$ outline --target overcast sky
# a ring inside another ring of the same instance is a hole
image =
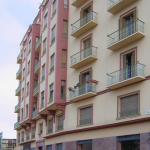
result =
[[[38,12],[40,3],[43,1],[41,0],[0,0],[0,12],[1,16],[0,23],[0,132],[3,132],[3,138],[16,138],[16,132],[14,129],[14,125],[17,121],[17,114],[14,114],[14,110],[16,105],[17,105],[17,96],[15,96],[15,91],[18,85],[18,81],[14,78],[16,78],[16,74],[19,68],[19,64],[16,63],[18,54],[19,54],[20,48],[20,43],[22,39],[28,28],[29,24],[33,24],[32,23]]]

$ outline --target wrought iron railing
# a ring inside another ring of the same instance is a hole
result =
[[[49,102],[52,102],[53,100],[53,96],[49,98]]]
[[[92,118],[87,118],[89,119],[80,120],[80,125],[82,125],[91,124],[92,122]]]
[[[64,4],[64,8],[67,9],[68,9],[68,5],[66,4]]]
[[[50,73],[54,71],[54,66],[50,69]]]
[[[63,33],[63,37],[66,38],[67,38],[67,33]]]
[[[91,46],[87,48],[83,50],[82,50],[79,52],[70,57],[71,63],[70,61],[71,65],[71,66],[77,63],[90,56],[98,57],[97,56],[97,47]]]
[[[54,37],[51,42],[51,46],[54,42],[55,40],[55,37]]]
[[[138,108],[133,108],[135,109],[121,111],[120,114],[120,118],[128,117],[131,116],[138,115]]]
[[[35,138],[35,133],[33,136],[32,134],[32,139]]]
[[[95,22],[97,22],[97,15],[99,14],[93,11],[90,12],[86,15],[81,18],[71,25],[72,27],[72,33],[73,33],[88,23],[93,20]]]
[[[18,103],[15,107],[15,111],[19,109],[20,107],[20,103]]]
[[[37,116],[38,114],[38,109],[35,109],[33,112],[32,116],[33,118]]]
[[[20,59],[21,55],[19,54],[17,58],[17,61]]]
[[[53,18],[56,12],[56,9],[55,9],[52,14],[52,18]]]
[[[46,53],[46,49],[45,49],[42,54],[42,56]]]
[[[45,107],[44,106],[44,102],[41,103],[41,108]]]
[[[35,51],[41,43],[41,36],[36,43],[35,47]]]
[[[34,69],[34,73],[40,66],[40,60],[35,64]]]
[[[53,131],[53,129],[51,127],[49,130],[48,128],[48,133],[52,133]]]
[[[144,34],[144,24],[146,24],[142,21],[138,19],[134,21],[133,21],[122,28],[116,31],[109,35],[107,35],[107,45],[108,47],[124,39],[133,34],[137,32],[140,32]]]
[[[21,83],[16,90],[15,94],[16,93],[17,94],[21,89]]]
[[[65,99],[65,94],[63,93],[61,93],[61,99]]]
[[[144,76],[144,69],[145,65],[141,64],[139,62],[137,63],[132,65],[124,68],[122,69],[109,74],[107,74],[107,86],[111,86],[111,85],[119,83],[128,79],[133,78],[137,76],[145,77]]]
[[[62,67],[65,68],[66,68],[66,63],[62,63]]]
[[[45,75],[43,75],[41,79],[42,82],[45,78]]]
[[[34,94],[32,95],[35,95],[39,90],[39,85],[37,85],[34,89]]]
[[[18,126],[19,128],[20,122],[18,122],[14,124],[14,128],[15,130]]]
[[[21,72],[22,70],[22,68],[21,66],[16,74],[16,79]]]
[[[107,8],[109,9],[114,6],[121,1],[123,0],[107,0]]]
[[[59,125],[58,127],[57,125],[57,130],[62,130],[63,129],[63,125]]]

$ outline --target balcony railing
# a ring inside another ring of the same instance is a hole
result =
[[[22,68],[21,66],[16,74],[16,79],[21,72],[22,70]]]
[[[91,124],[92,122],[92,118],[87,118],[89,119],[80,120],[80,125]]]
[[[69,90],[70,94],[69,93],[70,97],[69,99],[73,99],[74,98],[85,94],[91,92],[96,93],[96,83],[94,83],[90,81],[91,82],[83,84],[78,87],[77,87],[74,89],[70,91]]]
[[[37,85],[34,89],[34,94],[32,95],[35,95],[39,90],[39,85]]]
[[[35,50],[36,50],[41,43],[41,39],[40,37],[36,43]]]
[[[62,130],[63,129],[63,125],[59,125],[58,127],[57,125],[57,130]]]
[[[53,131],[53,129],[51,127],[49,130],[48,128],[48,133],[52,133]]]
[[[21,83],[16,90],[16,95],[21,89]]]
[[[42,103],[41,104],[41,108],[45,107],[44,106],[44,102]]]
[[[42,54],[42,56],[46,53],[46,49],[45,49]]]
[[[63,93],[61,93],[61,99],[65,99],[65,94]]]
[[[18,122],[14,124],[14,128],[15,130],[18,126],[19,127],[20,122]]]
[[[120,82],[124,81],[128,79],[133,78],[137,76],[145,77],[144,76],[144,69],[145,65],[141,64],[139,62],[136,64],[134,64],[125,68],[122,69],[109,74],[107,74],[107,86],[112,86],[110,85],[116,84]]]
[[[50,73],[54,71],[54,66],[50,69]]]
[[[32,139],[36,138],[35,137],[35,133],[33,136],[32,134]]]
[[[17,58],[17,63],[20,58],[21,60],[21,54],[19,54]]]
[[[34,110],[32,116],[33,114],[33,118],[37,116],[38,114],[38,109],[36,109]]]
[[[120,118],[128,117],[131,116],[138,115],[138,108],[133,108],[135,109],[121,111],[120,114]]]
[[[93,20],[95,22],[97,22],[97,15],[99,14],[93,11],[90,12],[86,15],[81,18],[74,23],[72,25],[72,33],[73,33],[88,23]]]
[[[45,78],[45,75],[43,75],[41,79],[42,82]]]
[[[20,103],[18,103],[15,107],[15,111],[17,111],[20,107]]]
[[[49,102],[52,102],[53,100],[53,96],[49,98]]]
[[[34,68],[34,72],[39,68],[40,64],[40,60],[35,64]]]
[[[110,46],[115,44],[116,43],[117,43],[122,40],[138,32],[142,33],[143,35],[144,33],[144,24],[146,24],[142,21],[138,19],[134,21],[133,21],[124,27],[118,30],[107,36],[107,46],[110,47]]]
[[[51,46],[54,42],[55,40],[55,37],[54,37],[51,42]]]
[[[44,25],[44,31],[47,27],[47,24]]]
[[[107,8],[109,9],[114,6],[122,0],[107,0]]]
[[[97,56],[97,47],[91,46],[87,48],[83,50],[82,50],[79,52],[70,57],[71,63],[71,65],[69,66],[71,66],[81,61],[90,56],[98,57]]]

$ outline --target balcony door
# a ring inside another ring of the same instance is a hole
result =
[[[90,56],[90,51],[91,47],[90,49],[91,43],[91,38],[90,38],[84,41],[84,48],[83,53],[84,53],[83,57],[85,58],[89,56]]]

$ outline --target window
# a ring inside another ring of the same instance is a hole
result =
[[[51,102],[53,99],[54,90],[53,89],[54,87],[53,86],[55,85],[51,84],[50,87],[50,98],[49,102]]]
[[[42,54],[43,56],[46,52],[46,38],[43,42],[43,54]]]
[[[55,30],[56,26],[55,25],[52,29],[52,38],[51,45],[55,40]]]
[[[48,133],[52,133],[53,131],[53,119],[52,119],[48,121]]]
[[[24,51],[24,60],[25,62],[26,54],[26,48]]]
[[[26,74],[29,74],[30,70],[30,60],[28,63],[28,73]]]
[[[62,150],[62,144],[60,143],[61,144],[57,144],[57,150]]]
[[[65,68],[66,66],[66,50],[62,50],[62,67]]]
[[[84,141],[78,141],[78,147],[79,149],[77,150],[92,150],[92,140],[86,140]]]
[[[64,99],[65,97],[65,81],[61,81],[61,98]]]
[[[56,2],[58,1],[54,0],[53,5],[53,9],[52,18],[55,13],[56,11]]]
[[[24,82],[25,74],[25,67],[23,70],[23,79],[22,79]]]
[[[28,103],[26,106],[26,119],[28,116]]]
[[[67,38],[67,21],[65,20],[63,20],[63,37]]]
[[[24,98],[24,87],[22,90],[22,101]]]
[[[48,13],[46,13],[46,15],[44,17],[44,30],[47,26],[47,23]]]
[[[58,117],[58,123],[57,130],[62,130],[63,128],[63,115],[59,116]]]
[[[27,140],[29,140],[29,136],[30,132],[31,131],[27,130]]]
[[[35,111],[37,107],[37,103],[35,102],[33,102],[33,111]]]
[[[29,46],[29,52],[27,53],[30,53],[31,49],[31,41],[30,39]]]
[[[29,81],[27,84],[27,92],[26,96],[30,95],[29,94]]]
[[[41,108],[44,107],[44,90],[41,94]]]
[[[51,62],[50,66],[51,66],[50,72],[52,72],[54,69],[54,53],[51,57]]]
[[[120,74],[124,75],[120,78],[123,80],[127,80],[125,79],[131,78],[136,76],[136,72],[135,57],[135,51],[133,51],[127,54],[123,55],[123,70],[121,71],[124,71]]]
[[[92,122],[92,106],[84,108],[82,108],[80,110],[80,119],[79,123],[80,125],[91,124]]]
[[[68,0],[64,0],[64,8],[67,9],[68,7]]]
[[[119,150],[131,150],[129,149],[134,150],[140,150],[140,135],[128,135],[126,136],[122,136],[118,137],[119,146]]]
[[[35,127],[33,127],[32,130],[32,138],[35,138]]]
[[[20,132],[18,135],[18,143],[20,143]]]
[[[42,67],[42,82],[45,78],[45,63]]]
[[[23,120],[23,107],[21,110],[21,120]]]
[[[52,150],[52,145],[48,145],[47,148],[47,150]]]
[[[36,37],[36,44],[38,42],[39,38],[40,37]]]
[[[120,98],[120,118],[131,116],[138,115],[139,111],[139,102],[138,93],[124,97]]]
[[[44,133],[43,132],[43,123],[41,123],[40,126],[40,134]]]
[[[134,33],[134,32],[136,28],[136,21],[135,21],[137,16],[136,15],[136,8],[134,11],[130,12],[126,15],[121,17],[119,20],[119,31],[120,35],[119,33],[119,38],[122,39]]]
[[[22,143],[24,140],[24,132],[22,132]]]

